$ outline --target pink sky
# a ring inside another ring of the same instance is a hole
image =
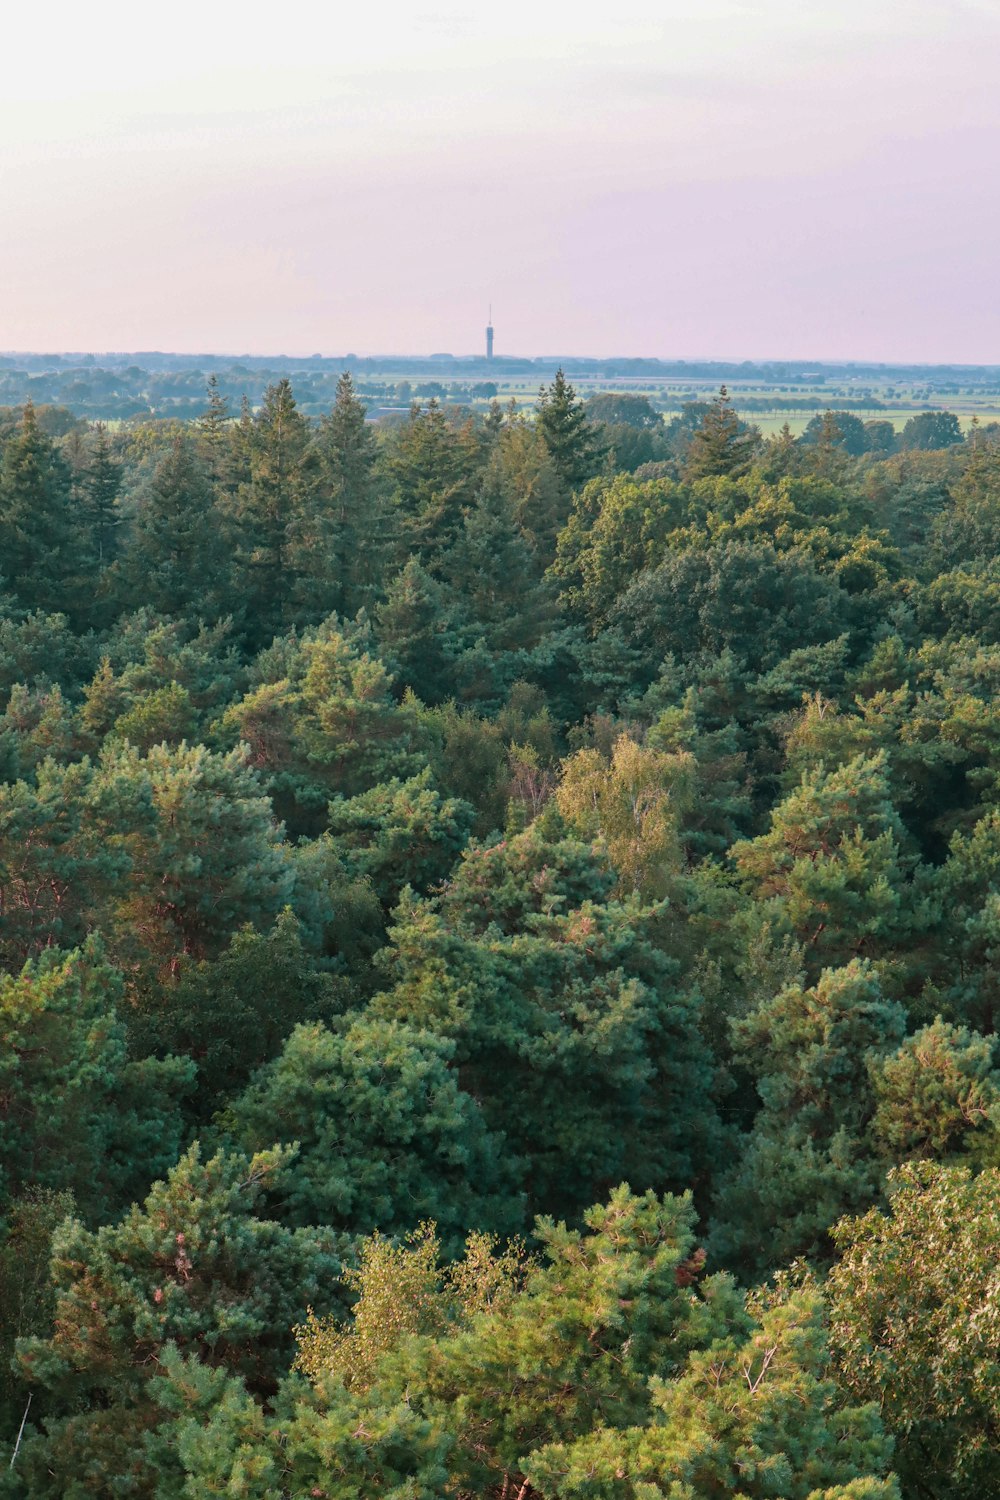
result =
[[[1000,300],[995,293],[1000,204],[1000,0],[622,0],[617,4],[402,5],[278,9],[259,0],[215,10],[185,0],[155,13],[107,0],[43,30],[24,7],[6,21],[0,97],[1,349],[208,350],[259,353],[469,352],[480,349],[487,304],[493,301],[497,353],[839,358],[1000,363]]]

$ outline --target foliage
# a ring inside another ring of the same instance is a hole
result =
[[[159,1387],[176,1373],[171,1354],[244,1378],[251,1390],[269,1392],[290,1355],[291,1327],[311,1303],[317,1305],[341,1266],[341,1244],[327,1231],[288,1230],[257,1216],[255,1207],[267,1179],[288,1162],[288,1153],[267,1152],[252,1159],[222,1153],[203,1162],[193,1146],[139,1208],[134,1205],[120,1223],[92,1232],[68,1218],[54,1235],[50,1273],[56,1307],[52,1337],[23,1339],[17,1348],[21,1371],[31,1385],[48,1393],[49,1412],[44,1431],[31,1427],[18,1459],[20,1481],[29,1495],[54,1496],[98,1490],[111,1474],[141,1493],[150,1493],[166,1454],[158,1429],[168,1415]]]
[[[11,1454],[30,1393],[24,1441],[0,1491],[20,1496],[322,1496],[441,1500],[716,1500],[723,1495],[895,1500],[891,1442],[906,1496],[988,1495],[999,1489],[992,1275],[1000,1110],[1000,445],[993,430],[928,409],[897,431],[875,398],[843,412],[835,387],[790,399],[807,431],[765,439],[748,423],[761,398],[682,400],[650,386],[578,396],[561,370],[530,408],[495,400],[498,383],[427,382],[407,414],[374,409],[413,396],[361,362],[270,371],[211,358],[203,372],[73,369],[97,425],[55,406],[0,411],[0,1072],[0,1348],[21,1351],[0,1388],[0,1433]],[[515,1243],[537,1214],[533,1255]],[[8,388],[42,389],[10,369]]]
[[[491,1134],[479,1106],[460,1086],[449,1066],[455,1044],[402,1022],[358,1016],[334,1026],[300,1025],[291,1033],[279,1057],[261,1069],[223,1117],[226,1130],[244,1149],[255,1150],[276,1136],[299,1147],[295,1170],[281,1196],[280,1215],[292,1223],[328,1224],[362,1233],[377,1228],[391,1232],[433,1215],[448,1238],[478,1226],[507,1230],[520,1224],[516,1168],[500,1136]]]
[[[904,1484],[918,1493],[962,1500],[988,1492],[995,1480],[998,1446],[996,1419],[998,1396],[996,1267],[998,1262],[997,1169],[973,1177],[967,1169],[926,1163],[901,1167],[890,1178],[890,1214],[873,1209],[860,1219],[844,1221],[835,1232],[843,1256],[831,1274],[832,1334],[839,1379],[856,1399],[876,1401],[897,1438],[897,1461]]]

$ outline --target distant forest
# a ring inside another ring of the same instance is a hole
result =
[[[244,1500],[978,1500],[1000,1493],[1000,426],[960,419],[934,400],[899,424],[815,397],[804,433],[764,435],[721,387],[666,410],[632,388],[577,394],[574,369],[547,369],[532,406],[495,398],[499,362],[392,362],[394,417],[373,423],[364,387],[390,383],[373,361],[260,363],[144,355],[141,365],[11,357],[0,361],[0,1162],[0,1494],[35,1500]],[[987,389],[1000,373],[958,371],[954,381]],[[799,389],[817,366],[783,370]]]
[[[219,390],[237,407],[244,394],[256,408],[269,387],[284,378],[293,382],[298,410],[317,419],[330,410],[341,373],[350,372],[357,394],[369,401],[369,418],[386,415],[384,409],[433,398],[448,404],[479,405],[515,392],[533,401],[539,382],[552,381],[559,367],[586,392],[636,390],[649,396],[657,410],[678,411],[685,400],[708,400],[723,382],[734,386],[743,412],[821,412],[829,408],[876,411],[894,405],[897,397],[917,412],[921,401],[935,409],[947,409],[956,398],[1000,399],[1000,366],[896,366],[805,361],[734,362],[643,359],[527,359],[498,355],[495,359],[444,354],[421,358],[391,356],[330,358],[323,357],[185,355],[144,352],[116,354],[0,354],[0,404],[63,405],[72,416],[105,421],[148,417],[196,419],[203,407],[206,381],[213,376]]]

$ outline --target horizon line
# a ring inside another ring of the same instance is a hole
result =
[[[161,357],[177,359],[292,360],[308,363],[320,360],[331,363],[375,360],[384,362],[394,360],[501,365],[505,361],[551,365],[563,363],[602,364],[621,362],[639,362],[666,365],[714,365],[725,366],[812,365],[830,368],[857,367],[876,370],[922,369],[1000,370],[1000,362],[990,363],[961,360],[919,360],[800,356],[759,356],[616,354],[495,354],[490,362],[483,353],[454,354],[450,352],[404,353],[399,351],[332,354],[315,351],[309,354],[220,350],[148,349],[0,349],[0,359],[11,359]]]

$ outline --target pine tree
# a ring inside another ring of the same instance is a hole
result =
[[[661,1186],[689,1181],[705,1170],[718,1144],[708,1058],[699,1029],[700,998],[686,988],[656,940],[664,908],[608,899],[616,877],[598,849],[546,829],[540,819],[525,832],[496,845],[467,848],[439,897],[421,903],[404,892],[384,963],[396,985],[373,1003],[379,1013],[418,1023],[454,1039],[463,1084],[481,1104],[489,1127],[506,1133],[512,1152],[524,1160],[531,1205],[574,1216],[609,1180],[639,1180]]]
[[[377,449],[373,432],[366,419],[366,409],[357,397],[350,372],[343,373],[338,381],[335,403],[330,413],[322,419],[316,445],[320,468],[316,494],[306,529],[312,536],[314,557],[309,567],[311,591],[322,598],[319,614],[334,612],[352,619],[362,607],[370,611],[381,589],[384,563],[392,538],[390,517],[376,466]]]
[[[382,655],[391,666],[396,677],[425,703],[437,703],[447,697],[453,685],[453,665],[465,642],[459,605],[451,600],[445,586],[435,580],[416,558],[411,558],[387,587],[386,598],[377,609],[375,629]]]
[[[203,1160],[197,1144],[118,1221],[91,1232],[75,1219],[66,1220],[54,1236],[50,1278],[57,1311],[51,1336],[24,1340],[18,1348],[21,1372],[33,1387],[47,1392],[44,1429],[30,1425],[17,1461],[21,1492],[43,1500],[91,1494],[181,1495],[184,1469],[177,1451],[178,1418],[203,1390],[202,1422],[218,1397],[248,1390],[257,1397],[271,1396],[293,1353],[292,1330],[312,1307],[323,1313],[345,1310],[336,1290],[348,1244],[328,1230],[290,1230],[263,1216],[261,1200],[266,1189],[289,1167],[292,1151],[266,1151],[252,1159],[224,1152]]]
[[[280,1056],[261,1070],[227,1112],[227,1126],[242,1149],[253,1152],[274,1139],[299,1145],[299,1157],[280,1212],[288,1223],[318,1223],[358,1233],[379,1229],[388,1234],[415,1228],[422,1220],[434,1220],[452,1246],[474,1227],[508,1233],[521,1227],[521,1205],[515,1189],[517,1168],[501,1136],[490,1134],[478,1104],[463,1090],[451,1065],[455,1045],[419,1027],[357,1014],[331,1026],[299,1025],[288,1039]]]
[[[830,1255],[829,1229],[844,1213],[858,1211],[873,1200],[884,1171],[866,1131],[876,1103],[872,1078],[902,1040],[906,1023],[903,1008],[883,995],[875,972],[868,963],[855,961],[842,968],[825,970],[813,988],[797,981],[731,1024],[736,1061],[750,1072],[763,1105],[738,1160],[719,1182],[712,1245],[715,1254],[754,1276],[801,1255]]]
[[[415,402],[408,419],[397,432],[395,443],[387,461],[387,471],[393,483],[400,524],[399,560],[414,556],[432,575],[437,573],[440,560],[459,536],[465,511],[472,502],[482,458],[481,447],[470,422],[455,431],[434,398],[423,411]]]
[[[0,1088],[5,1104],[0,1127],[0,1158],[5,1164],[0,1189],[2,1199],[31,1187],[70,1192],[88,1216],[119,1212],[135,1187],[144,1188],[156,1171],[169,1167],[179,1147],[182,1123],[177,1101],[193,1078],[193,1065],[175,1059],[130,1061],[122,1015],[122,978],[106,963],[99,940],[93,939],[69,954],[52,947],[15,977],[0,977],[0,1021],[5,1041],[0,1066]]]
[[[462,531],[443,565],[444,574],[466,617],[473,635],[482,635],[493,657],[532,648],[552,624],[554,605],[550,588],[541,580],[535,557],[515,518],[513,502],[499,472],[489,471],[474,504],[465,513]]]
[[[4,575],[24,605],[64,611],[69,603],[66,586],[75,554],[76,532],[70,512],[70,474],[51,440],[41,431],[33,405],[29,402],[24,409],[20,429],[4,446],[0,466],[0,556]]]
[[[217,377],[213,372],[207,383],[207,406],[197,423],[202,449],[210,470],[216,479],[221,479],[224,473],[227,457],[227,438],[231,424],[228,398],[221,391]]]
[[[756,443],[756,434],[743,428],[731,404],[727,388],[723,385],[694,435],[688,449],[684,477],[690,482],[700,479],[726,476],[738,477],[749,469]]]
[[[235,436],[238,451],[249,436],[249,481],[240,485],[232,505],[236,546],[235,569],[237,586],[244,594],[247,635],[252,643],[263,644],[273,637],[284,622],[297,582],[289,550],[295,534],[300,533],[307,508],[312,477],[308,460],[309,427],[298,409],[287,377],[266,390],[263,403],[248,435],[244,430],[245,412]]]
[[[97,562],[98,572],[103,572],[114,558],[119,521],[118,498],[121,487],[121,467],[112,458],[106,424],[97,423],[96,438],[90,462],[86,470],[83,483],[84,504]]]
[[[144,756],[130,744],[111,738],[104,745],[94,782],[95,821],[105,844],[128,855],[129,867],[105,920],[105,930],[117,958],[130,967],[158,964],[162,972],[174,972],[182,955],[197,958],[214,955],[247,921],[266,928],[289,900],[293,878],[269,802],[257,775],[247,767],[243,750],[218,755],[201,746],[155,744]]]
[[[129,589],[136,603],[146,603],[163,613],[171,616],[213,618],[224,612],[231,601],[226,540],[223,519],[215,503],[209,471],[188,438],[178,436],[158,465],[134,521],[123,567]]]
[[[599,441],[587,418],[585,409],[560,367],[549,387],[541,387],[536,405],[538,425],[543,435],[548,452],[566,494],[579,489],[595,472],[599,465],[600,451]]]

